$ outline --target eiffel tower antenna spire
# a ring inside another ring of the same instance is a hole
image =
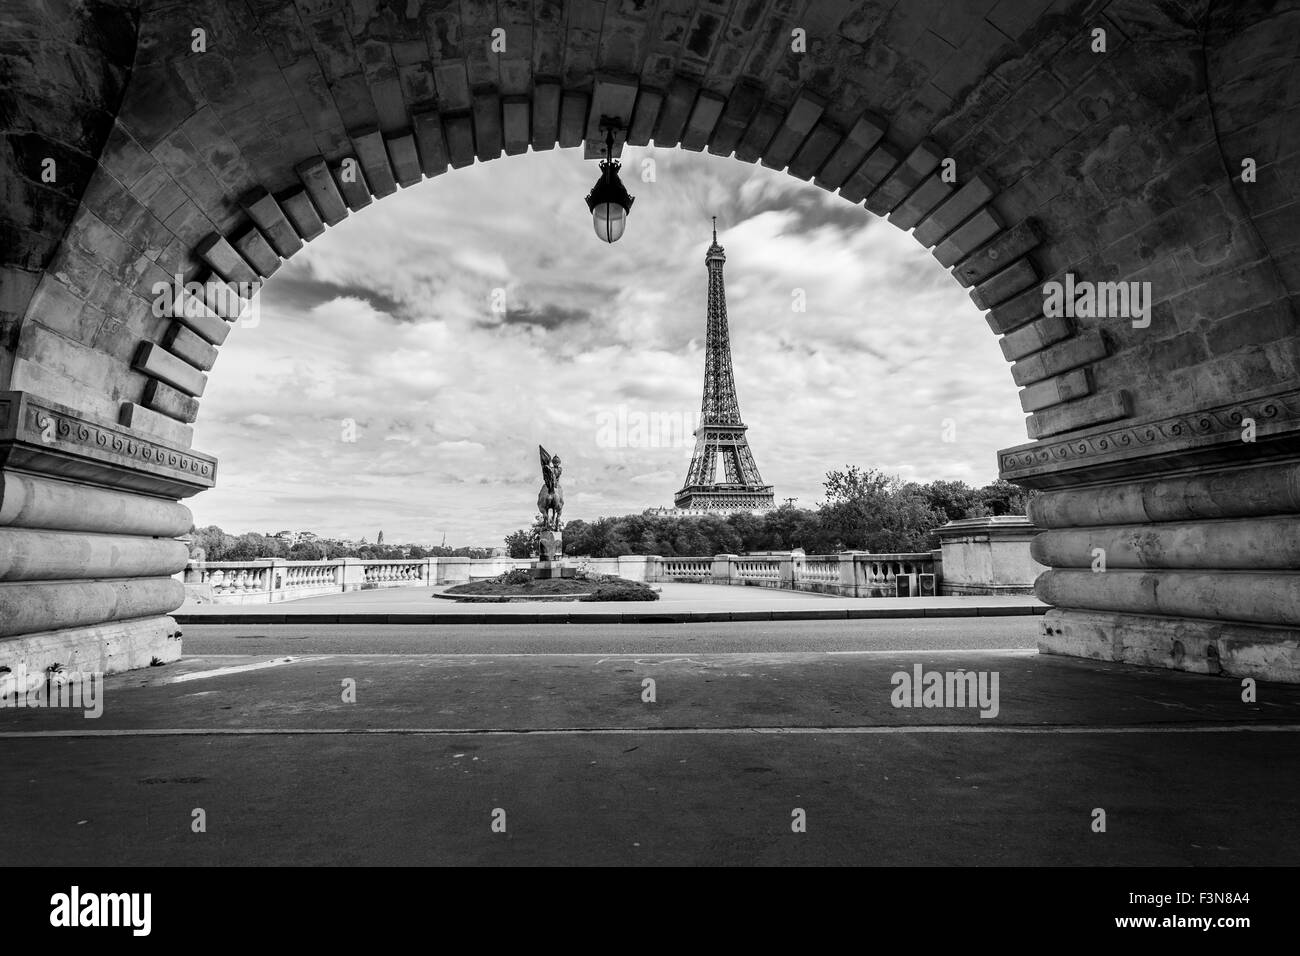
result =
[[[700,423],[695,433],[696,444],[684,485],[673,498],[678,509],[706,510],[711,513],[726,514],[741,511],[757,512],[774,508],[773,486],[763,483],[747,441],[745,426],[740,415],[733,370],[723,274],[725,251],[717,242],[716,215],[713,219],[713,241],[706,253],[705,265],[709,274],[705,371]],[[720,458],[723,465],[723,481],[717,481],[717,463]]]

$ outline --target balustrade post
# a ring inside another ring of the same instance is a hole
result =
[[[798,585],[795,576],[795,564],[793,554],[786,554],[778,557],[779,577],[779,587],[783,589],[797,589]]]
[[[360,590],[365,582],[365,565],[361,559],[350,557],[342,558],[341,590],[345,592]]]
[[[648,563],[644,555],[633,555],[620,555],[617,560],[616,571],[619,577],[627,580],[642,581],[646,580],[646,573],[648,569]]]
[[[838,562],[838,575],[836,587],[838,593],[843,596],[855,597],[859,596],[856,578],[856,557],[859,552],[853,551],[839,553],[836,557]]]
[[[287,583],[285,579],[286,573],[286,561],[281,558],[268,559],[265,587],[267,592],[268,603],[285,600],[284,588]]]
[[[451,584],[464,583],[470,580],[471,559],[464,557],[445,557],[439,559],[440,583]]]
[[[737,555],[731,554],[717,554],[712,558],[711,573],[711,584],[731,584],[739,580],[737,565]]]
[[[931,551],[932,565],[932,570],[935,576],[935,592],[936,596],[945,594],[943,587],[943,555],[941,547]]]
[[[250,570],[249,583],[250,589],[258,593],[260,602],[270,603],[272,599],[271,594],[272,577],[270,570],[271,559],[263,559],[253,561],[254,567]]]

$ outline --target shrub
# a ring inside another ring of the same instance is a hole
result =
[[[513,569],[491,579],[496,583],[508,585],[519,585],[526,584],[532,580],[532,575],[528,569]]]
[[[659,593],[647,584],[608,576],[597,576],[604,579],[594,583],[596,587],[587,601],[653,601],[659,599]]]

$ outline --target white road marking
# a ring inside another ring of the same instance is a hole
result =
[[[966,648],[822,651],[818,650],[705,652],[692,656],[683,656],[682,652],[656,652],[632,653],[611,651],[597,652],[488,652],[370,653],[339,652],[306,658],[290,658],[285,661],[323,660],[374,663],[394,663],[404,660],[464,658],[488,659],[541,658],[598,658],[597,662],[624,662],[653,658],[668,658],[687,663],[706,663],[695,658],[752,658],[815,657],[821,655],[967,655],[1038,656],[1037,648],[1016,648]],[[209,655],[203,654],[187,660],[211,660],[238,659],[248,655]]]
[[[1251,724],[1184,726],[1092,726],[1070,725],[1036,726],[981,725],[850,726],[828,727],[626,728],[554,728],[532,729],[418,728],[196,728],[21,731],[0,732],[0,739],[47,738],[101,738],[203,736],[292,736],[307,735],[386,736],[628,736],[846,735],[938,734],[1076,735],[1185,734],[1212,733],[1300,733],[1300,724]]]
[[[967,654],[1013,656],[1037,656],[1040,652],[1035,648],[947,648],[943,649],[907,649],[885,650],[880,649],[827,651],[821,652],[830,655],[859,655],[868,656],[873,655],[882,656],[905,655],[962,655]]]
[[[326,660],[325,656],[313,657],[286,657],[267,661],[245,664],[181,674],[154,682],[159,685],[166,684],[173,684],[265,669],[290,664]]]

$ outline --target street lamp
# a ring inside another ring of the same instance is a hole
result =
[[[627,191],[617,174],[622,164],[613,158],[614,130],[622,127],[617,120],[602,117],[601,128],[606,132],[605,147],[605,158],[600,162],[601,176],[585,199],[593,218],[593,225],[597,236],[604,242],[613,243],[622,237],[626,224],[626,218],[634,199]]]

